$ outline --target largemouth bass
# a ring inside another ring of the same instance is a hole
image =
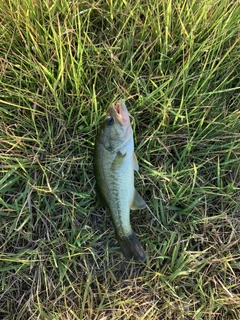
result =
[[[94,170],[96,181],[97,200],[98,204],[107,207],[110,211],[115,229],[117,239],[124,254],[127,259],[135,258],[135,260],[143,262],[145,259],[145,253],[136,235],[131,227],[130,220],[130,209],[142,209],[146,207],[146,203],[141,197],[135,189],[134,184],[134,170],[138,171],[138,162],[134,150],[133,133],[127,108],[121,99],[117,104],[113,105],[108,109],[106,117],[103,123],[98,136],[96,140],[94,152]]]

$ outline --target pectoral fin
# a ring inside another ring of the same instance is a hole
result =
[[[136,171],[140,170],[139,169],[138,161],[136,156],[134,152],[133,153],[132,157],[133,163],[133,169]]]
[[[118,151],[112,163],[111,167],[112,169],[116,169],[120,168],[123,163],[124,159],[126,155],[126,154],[127,153],[123,154],[119,151]]]
[[[142,209],[146,208],[146,204],[142,197],[139,194],[136,190],[135,188],[133,203],[132,201],[132,203],[130,208],[133,210]]]

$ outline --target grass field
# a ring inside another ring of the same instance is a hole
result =
[[[134,1],[0,0],[0,258],[0,319],[9,320],[49,319],[140,320],[181,320],[240,319],[240,61],[240,2],[233,0],[138,0]],[[93,147],[98,128],[108,107],[120,98],[124,99],[131,115],[134,130],[135,148],[141,170],[136,176],[136,187],[154,213],[144,210],[131,213],[132,225],[146,251],[147,261],[143,264],[125,260],[118,246],[108,211],[95,208],[95,180],[93,174]]]

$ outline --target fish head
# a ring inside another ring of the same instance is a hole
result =
[[[120,148],[124,144],[128,142],[132,137],[133,134],[130,122],[129,114],[126,106],[122,99],[115,104],[112,104],[108,110],[102,129],[102,142],[105,148],[111,151],[114,151]]]

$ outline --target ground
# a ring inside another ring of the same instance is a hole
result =
[[[226,0],[218,2],[210,0],[190,1],[100,1],[0,0],[0,148],[0,319],[95,319],[99,320],[122,319],[176,319],[180,320],[239,319],[240,315],[240,172],[240,111],[239,106],[240,84],[239,2]],[[138,235],[147,255],[146,264],[125,260],[118,246],[109,214],[105,209],[95,209],[95,179],[93,173],[93,149],[99,126],[109,105],[123,98],[130,113],[134,133],[135,149],[140,168],[136,177],[136,187],[152,211],[144,210],[130,213],[132,226]]]

